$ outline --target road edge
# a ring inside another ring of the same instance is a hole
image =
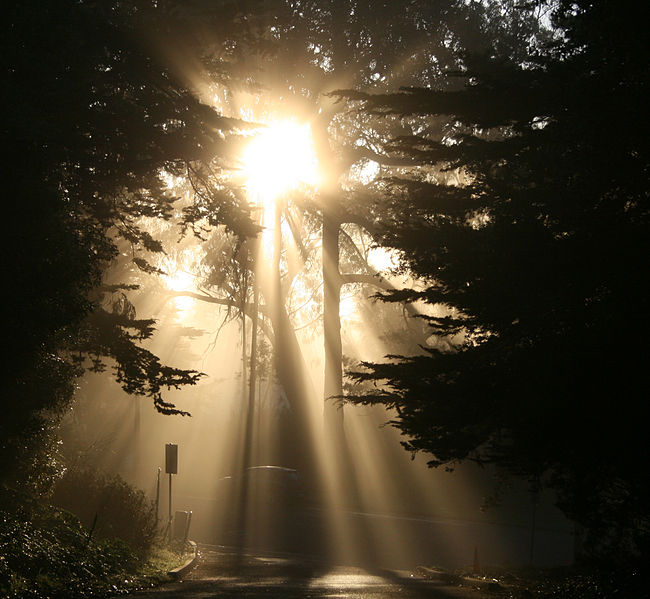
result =
[[[188,541],[192,548],[193,552],[193,556],[180,566],[171,570],[167,572],[168,576],[176,580],[180,579],[183,576],[193,568],[198,560],[198,550],[196,542],[192,541]]]

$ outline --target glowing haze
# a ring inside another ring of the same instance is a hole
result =
[[[172,441],[180,446],[179,474],[174,479],[173,509],[193,512],[192,537],[201,542],[323,555],[337,562],[405,569],[424,562],[457,568],[471,560],[478,548],[493,560],[509,561],[528,553],[527,532],[520,524],[509,528],[509,543],[500,540],[501,529],[487,521],[479,510],[491,473],[468,464],[453,473],[428,470],[425,456],[412,457],[400,447],[400,434],[392,427],[381,427],[392,415],[379,406],[347,406],[343,425],[351,450],[345,454],[350,473],[338,472],[338,458],[323,430],[323,397],[314,390],[324,388],[324,352],[318,296],[322,291],[321,260],[304,261],[293,236],[300,235],[303,246],[317,254],[321,229],[300,218],[299,210],[274,201],[293,189],[323,185],[309,126],[287,121],[271,123],[251,138],[241,157],[241,180],[252,202],[266,206],[259,255],[250,260],[260,273],[259,339],[256,352],[252,339],[252,319],[233,318],[231,297],[200,278],[202,256],[228,244],[202,245],[190,236],[169,248],[160,264],[165,287],[172,292],[162,296],[144,290],[135,300],[138,312],[150,315],[160,323],[158,334],[147,344],[164,362],[207,373],[197,386],[167,392],[164,397],[192,413],[194,418],[171,418],[143,408],[146,403],[110,388],[106,373],[87,374],[74,418],[79,447],[102,448],[95,459],[110,471],[118,471],[147,490],[150,497],[160,497],[160,514],[171,508],[165,492],[161,497],[157,469],[162,464],[164,444]],[[291,404],[273,371],[274,336],[270,319],[274,301],[281,301],[295,330],[296,342],[308,373],[302,394],[308,413],[304,421],[314,453],[313,463],[298,472],[281,467],[278,472],[294,472],[281,489],[298,480],[298,501],[279,504],[280,485],[243,486],[241,473],[249,465],[264,469],[289,466],[280,448],[292,440]],[[389,352],[392,338],[419,340],[398,306],[374,306],[359,289],[346,287],[340,302],[342,353],[354,363],[365,360],[378,361]],[[398,256],[359,237],[370,267],[389,275],[398,262]],[[380,171],[374,165],[359,172],[358,181],[368,182]],[[554,562],[573,552],[573,537],[566,534],[566,554],[553,549]],[[552,529],[537,531],[536,559],[540,561],[542,544]],[[274,291],[271,279],[281,274],[287,284],[281,294]],[[167,186],[182,189],[185,181],[163,173]],[[257,355],[256,376],[251,382],[250,355]],[[282,269],[272,270],[270,256],[282,257]],[[522,504],[527,512],[517,522],[525,521],[529,504],[526,482]],[[278,232],[273,216],[284,217]],[[535,515],[543,523],[542,503]],[[226,492],[233,479],[239,486]],[[178,297],[184,292],[194,293],[194,297]]]
[[[253,200],[264,203],[269,202],[286,192],[303,184],[317,186],[319,177],[317,162],[310,128],[308,124],[303,125],[290,121],[272,123],[256,135],[245,149],[242,158],[242,169],[246,182],[246,187]]]

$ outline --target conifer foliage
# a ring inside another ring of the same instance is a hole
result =
[[[451,75],[464,81],[462,89],[409,88],[392,95],[341,94],[368,114],[449,119],[441,137],[414,136],[395,139],[384,148],[387,154],[410,159],[422,167],[414,173],[381,182],[384,199],[376,205],[383,244],[400,250],[405,268],[428,283],[423,288],[384,294],[387,301],[423,301],[437,309],[428,311],[433,343],[417,356],[398,356],[351,374],[356,381],[383,383],[372,392],[348,396],[351,403],[382,403],[397,410],[392,423],[404,433],[407,450],[429,452],[433,467],[468,459],[496,463],[518,473],[547,480],[559,491],[561,505],[569,514],[598,532],[617,530],[617,544],[638,551],[647,547],[648,499],[643,482],[648,439],[638,413],[644,386],[645,345],[650,331],[647,285],[649,224],[648,183],[647,49],[641,22],[619,2],[561,2],[553,13],[555,41],[529,50],[525,60],[495,54],[467,56],[464,68]],[[449,173],[455,171],[465,183],[448,185]],[[453,351],[439,341],[455,339]]]
[[[3,10],[0,61],[3,76],[4,228],[0,241],[5,307],[0,383],[3,404],[0,422],[0,454],[13,466],[26,463],[27,438],[40,439],[41,430],[68,404],[76,378],[87,367],[101,369],[106,358],[115,367],[116,377],[128,393],[150,396],[159,410],[168,413],[178,411],[161,397],[163,389],[196,382],[198,373],[165,366],[138,343],[152,334],[152,321],[136,319],[132,306],[118,301],[125,289],[101,287],[103,273],[122,247],[128,247],[138,267],[148,272],[156,269],[144,258],[162,250],[161,244],[139,225],[142,217],[170,219],[175,203],[160,176],[161,168],[173,172],[201,165],[226,152],[224,138],[237,124],[200,101],[186,74],[178,74],[166,52],[193,53],[199,38],[197,28],[210,27],[215,34],[224,28],[234,31],[235,6],[198,2],[187,8],[176,2],[102,2],[58,0],[37,5],[11,1]],[[232,228],[238,223],[251,223],[235,199],[221,193],[216,219]]]

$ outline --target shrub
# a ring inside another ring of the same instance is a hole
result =
[[[120,539],[128,544],[133,550],[140,552],[148,550],[153,542],[157,532],[157,524],[154,503],[147,499],[144,493],[128,484],[118,476],[108,476],[96,470],[84,469],[74,469],[69,471],[58,481],[51,500],[54,505],[74,513],[94,537],[105,539]]]
[[[106,595],[135,579],[135,573],[140,561],[126,544],[120,541],[106,540],[91,543],[88,532],[73,514],[40,503],[31,497],[5,488],[0,488],[0,597],[9,598],[47,597],[51,599],[66,599]]]
[[[149,587],[170,580],[165,572],[178,565],[180,557],[155,545],[147,555],[136,555],[122,539],[101,539],[84,527],[74,514],[41,502],[32,495],[0,485],[0,598],[5,599],[95,599],[106,598]]]

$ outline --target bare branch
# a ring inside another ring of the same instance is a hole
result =
[[[179,297],[188,297],[205,302],[225,306],[229,308],[236,308],[241,310],[245,315],[252,319],[254,307],[252,303],[238,304],[232,300],[227,298],[221,298],[189,291],[179,291],[167,290],[163,292],[168,298]],[[258,319],[258,324],[260,328],[264,333],[269,341],[273,344],[274,336],[273,331],[264,321]],[[266,306],[257,306],[260,313],[267,314]]]

